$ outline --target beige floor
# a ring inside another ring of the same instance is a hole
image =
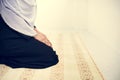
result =
[[[101,73],[99,71],[97,67],[91,57],[89,52],[85,47],[82,40],[81,41],[80,34],[78,33],[64,33],[66,34],[60,33],[56,34],[52,33],[48,33],[50,34],[47,34],[48,38],[50,39],[53,44],[54,49],[56,50],[58,55],[59,55],[59,60],[60,60],[59,64],[56,65],[52,67],[45,69],[23,69],[25,68],[17,69],[12,69],[4,65],[0,65],[0,80],[104,80]]]

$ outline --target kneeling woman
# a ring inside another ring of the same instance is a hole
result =
[[[36,4],[35,0],[0,0],[0,64],[4,64],[13,68],[39,68],[37,69],[46,68],[52,66],[58,63],[58,57],[55,51],[54,51],[50,42],[45,35],[38,31],[36,27],[34,25],[35,16],[36,12]]]

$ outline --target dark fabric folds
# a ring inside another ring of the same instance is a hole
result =
[[[57,56],[56,51],[52,50],[54,49],[41,42],[37,40],[32,37],[22,34],[12,29],[6,24],[2,18],[1,16],[0,18],[0,64],[4,64],[13,68],[34,68],[38,69],[45,68],[52,66],[58,63],[59,62],[58,58],[58,54]]]

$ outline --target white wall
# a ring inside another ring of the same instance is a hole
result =
[[[120,31],[119,33],[120,27],[120,10],[119,5],[120,1],[118,0],[88,0],[88,32],[84,32],[81,34],[85,44],[93,57],[98,67],[102,73],[105,79],[106,80],[120,80],[120,66],[119,62],[120,60],[119,55],[120,57],[120,50],[119,52],[120,46]]]
[[[53,31],[62,32],[60,31],[65,31],[69,32],[78,30],[79,29],[86,29],[87,25],[86,23],[87,21],[87,0],[37,0],[38,8],[37,15],[36,24],[40,29],[40,30],[45,32],[46,31],[50,32]]]
[[[118,43],[119,43],[120,37],[119,39],[120,21],[120,10],[119,6],[118,2],[119,4],[118,0],[89,0],[88,7],[88,30],[94,34],[102,40],[107,44],[111,46],[113,49],[118,50],[119,50],[120,47]]]
[[[119,52],[120,46],[120,31],[119,33],[120,27],[120,10],[119,6],[120,0],[37,0],[38,8],[36,23],[37,27],[39,28],[41,32],[76,32],[80,31],[83,40],[94,59],[100,70],[105,78],[105,80],[120,80],[119,73],[120,75],[120,67],[119,63],[120,57],[119,59],[120,54],[120,50]]]

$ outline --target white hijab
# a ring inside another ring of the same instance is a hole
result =
[[[1,3],[0,4],[1,9],[0,7],[0,13],[4,20],[10,27],[19,32],[30,36],[33,36],[37,33],[33,30],[34,24],[36,13],[36,1],[34,0],[0,0]]]

